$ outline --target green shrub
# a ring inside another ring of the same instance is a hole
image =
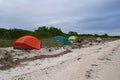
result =
[[[14,40],[0,39],[0,47],[8,47],[13,45],[13,42]]]

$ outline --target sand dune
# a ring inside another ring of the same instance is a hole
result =
[[[105,44],[93,45],[88,47],[77,49],[70,49],[70,52],[67,53],[58,57],[46,58],[38,59],[31,61],[27,61],[23,62],[22,61],[20,65],[14,68],[11,68],[7,70],[0,70],[0,80],[119,80],[120,78],[120,40],[116,40],[118,41],[106,42]],[[54,54],[58,53],[58,54],[66,50],[67,49],[61,48],[60,49],[51,51],[52,52],[47,52],[44,54]],[[34,54],[41,53],[41,54],[46,51],[39,51]]]

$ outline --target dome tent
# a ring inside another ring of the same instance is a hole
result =
[[[77,42],[77,40],[80,38],[77,36],[71,36],[67,39],[72,43]]]
[[[97,39],[96,37],[96,41],[100,43],[101,41],[102,43],[102,40],[99,36]]]
[[[64,45],[70,45],[71,44],[68,40],[68,39],[62,36],[54,36],[56,37],[52,38],[52,42]]]
[[[14,46],[13,44],[15,50],[16,49],[23,49],[30,50],[34,49],[38,50],[42,47],[42,43],[36,38],[32,36],[24,36],[19,38],[14,42]]]
[[[101,41],[103,40],[99,37],[95,40],[100,41]]]

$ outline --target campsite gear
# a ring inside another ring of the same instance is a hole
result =
[[[72,43],[77,42],[80,42],[80,38],[76,36],[71,36],[67,39]]]
[[[38,50],[42,47],[42,43],[36,38],[32,36],[25,36],[18,38],[14,43],[14,49],[25,49],[30,50],[34,49]]]
[[[44,45],[42,45],[42,48],[48,48]]]
[[[100,43],[101,41],[102,43],[102,39],[99,37],[95,40]]]
[[[52,42],[64,45],[70,45],[71,44],[68,40],[68,39],[62,36],[57,36],[53,38],[52,41]]]
[[[81,42],[80,38],[77,38],[77,42],[81,43],[79,42]]]

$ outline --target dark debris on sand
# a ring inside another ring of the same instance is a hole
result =
[[[12,62],[8,62],[3,60],[0,61],[0,64],[3,66],[0,66],[0,70],[6,70],[12,68],[14,68],[20,65],[21,62],[30,61],[32,61],[38,59],[51,58],[53,58],[61,56],[68,53],[73,52],[71,50],[67,49],[65,51],[58,54],[50,55],[45,55],[35,56],[31,58],[26,58],[28,57],[21,59],[17,59],[17,60],[13,62],[12,60]]]

